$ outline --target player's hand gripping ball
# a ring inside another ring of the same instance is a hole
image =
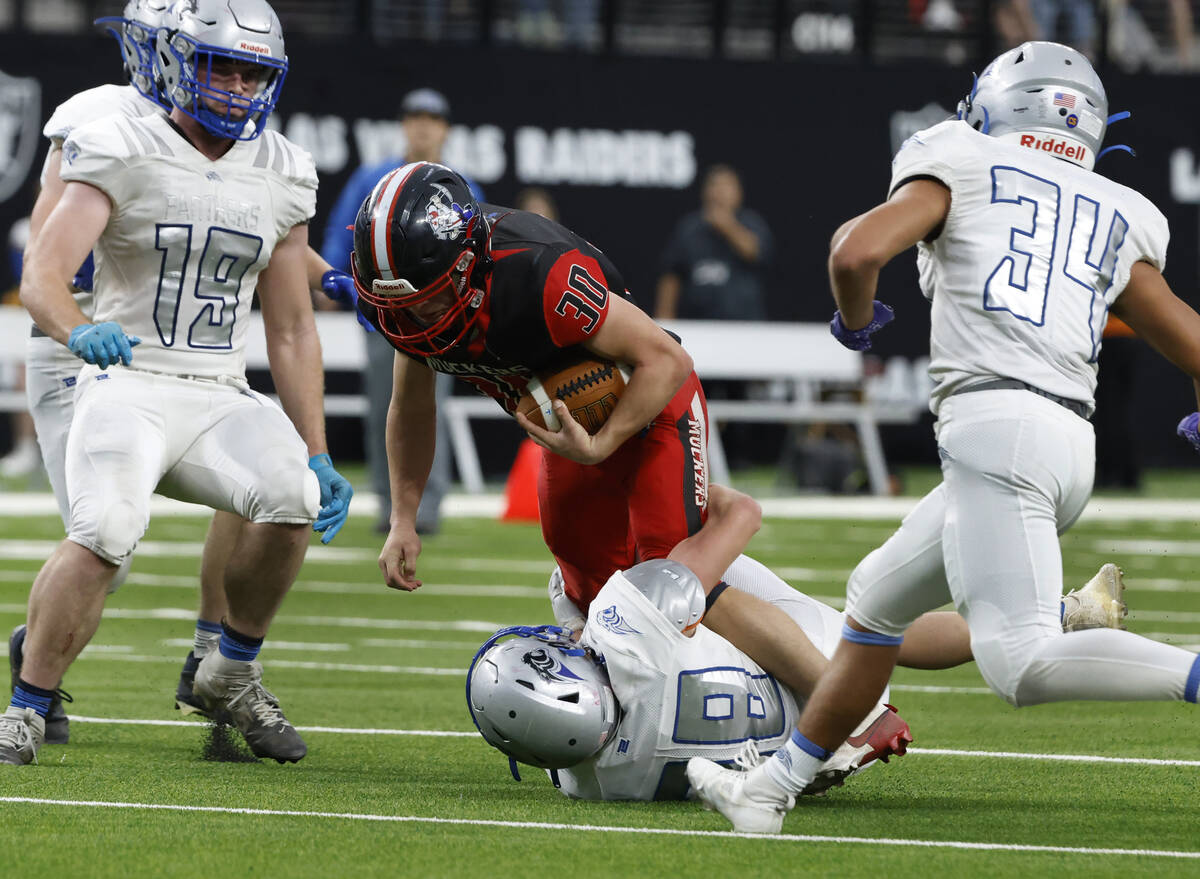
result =
[[[607,360],[586,359],[560,368],[539,372],[530,381],[516,409],[538,426],[553,431],[561,430],[562,424],[553,409],[553,400],[558,399],[565,403],[572,418],[593,436],[607,420],[623,393],[631,373],[627,367]]]

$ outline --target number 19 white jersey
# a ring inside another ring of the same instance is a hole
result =
[[[310,155],[276,132],[266,131],[257,141],[237,142],[215,162],[198,152],[163,113],[138,118],[114,115],[74,129],[64,142],[60,175],[64,181],[85,182],[108,194],[113,206],[111,217],[95,248],[95,322],[116,321],[126,333],[143,340],[134,350],[133,367],[166,373],[202,376],[245,376],[244,339],[257,277],[268,264],[276,244],[296,225],[307,223],[315,211],[317,178]]]
[[[950,120],[915,134],[901,148],[893,161],[891,193],[911,178],[934,178],[950,188],[952,202],[941,234],[930,244],[918,244],[918,265],[923,293],[932,300],[931,375],[935,385],[931,407],[936,414],[942,400],[958,389],[991,378],[1012,378],[1065,398],[1093,404],[1099,349],[1109,307],[1123,291],[1134,263],[1142,260],[1162,271],[1169,236],[1167,220],[1151,202],[1136,191],[1038,149],[985,136],[959,120]]]

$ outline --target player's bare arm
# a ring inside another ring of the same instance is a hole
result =
[[[59,173],[61,165],[61,142],[53,141],[44,166],[44,179],[31,212],[29,236],[26,246],[26,253],[61,198],[66,186]]]
[[[306,282],[307,225],[297,225],[276,247],[270,261],[259,277],[258,286],[266,334],[268,354],[272,375],[282,406],[306,444],[309,456],[327,453],[324,420],[323,393],[323,369],[320,344]]]
[[[845,326],[853,330],[867,326],[873,319],[873,301],[880,270],[893,258],[919,242],[928,239],[944,221],[950,209],[950,191],[940,183],[926,179],[916,179],[900,187],[888,201],[846,223],[838,229],[832,240],[828,267],[834,296]]]
[[[609,296],[609,313],[604,323],[584,346],[601,357],[633,367],[630,382],[608,420],[596,434],[590,435],[571,418],[564,402],[555,401],[555,409],[563,425],[562,431],[552,432],[538,428],[522,415],[517,415],[518,421],[537,443],[559,455],[584,464],[596,464],[606,459],[623,443],[653,420],[671,400],[692,371],[692,359],[682,347],[637,307],[619,297]]]
[[[436,412],[435,375],[432,369],[397,352],[393,375],[393,392],[386,423],[386,442],[392,505],[390,531],[378,560],[388,587],[412,592],[422,584],[415,576],[421,542],[415,528],[417,511],[432,464],[436,441]]]
[[[1121,295],[1111,307],[1111,313],[1124,321],[1143,339],[1148,342],[1165,357],[1193,378],[1196,384],[1197,398],[1200,403],[1200,316],[1185,302],[1175,295],[1159,271],[1147,262],[1139,261],[1132,266],[1129,280]]]
[[[108,222],[112,209],[108,196],[98,189],[85,183],[67,183],[41,229],[31,235],[20,290],[21,300],[40,329],[65,346],[73,328],[90,322],[81,311],[71,293],[71,284],[76,272],[93,248]]]

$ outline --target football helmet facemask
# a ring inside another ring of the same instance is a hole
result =
[[[238,140],[253,140],[262,134],[266,120],[278,101],[288,65],[281,26],[275,13],[266,0],[178,0],[166,13],[155,42],[154,65],[170,103],[201,124],[211,135]],[[214,86],[211,82],[214,69],[229,65],[250,65],[241,75],[258,77],[253,93],[247,96]]]
[[[377,310],[379,330],[400,350],[421,356],[442,355],[464,342],[484,312],[487,277],[492,264],[489,255],[490,227],[464,179],[445,165],[417,161],[394,170],[381,179],[359,209],[354,228],[353,272],[360,298]]]
[[[1057,43],[1036,41],[1025,43],[998,56],[975,81],[971,92],[958,105],[958,116],[980,132],[1007,141],[1042,150],[1091,170],[1098,156],[1112,149],[1130,149],[1120,145],[1101,150],[1108,123],[1128,117],[1129,113],[1108,114],[1108,100],[1101,80],[1086,57],[1074,49]]]
[[[138,92],[165,109],[170,110],[171,105],[162,90],[161,83],[155,73],[153,59],[155,49],[156,33],[170,4],[170,0],[128,0],[121,15],[97,18],[93,23],[118,41],[128,79]]]
[[[466,693],[468,707],[475,725],[487,742],[515,761],[546,769],[561,769],[576,765],[597,753],[609,739],[619,720],[619,709],[602,662],[589,650],[570,640],[567,631],[555,626],[517,627],[503,628],[486,641],[476,655],[468,671]]]

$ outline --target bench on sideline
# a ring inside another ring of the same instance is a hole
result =
[[[723,421],[791,424],[817,422],[841,422],[855,424],[873,494],[888,494],[887,471],[878,429],[880,423],[910,423],[920,415],[917,407],[877,406],[866,400],[822,400],[822,390],[833,388],[862,391],[863,355],[841,347],[829,333],[827,325],[808,323],[674,321],[663,324],[681,337],[702,380],[729,380],[783,382],[789,394],[786,400],[709,400],[710,427],[709,444],[711,479],[728,484],[729,472],[717,424]],[[507,418],[500,406],[479,395],[449,397],[444,409],[459,474],[468,493],[483,493],[484,483],[470,422],[472,418]],[[367,366],[362,330],[351,313],[319,312],[317,318],[327,372],[360,372]],[[0,306],[0,350],[9,358],[23,357],[30,321],[23,308]],[[247,329],[247,368],[262,369],[269,365],[260,314],[255,312]],[[327,415],[362,417],[366,411],[365,399],[359,394],[331,394],[326,397]],[[23,411],[26,405],[23,391],[0,392],[0,411]]]

